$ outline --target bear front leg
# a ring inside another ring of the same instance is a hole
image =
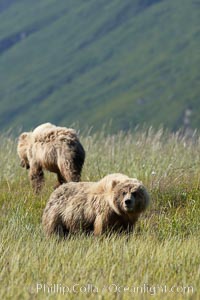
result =
[[[68,232],[66,228],[63,226],[61,218],[58,211],[58,207],[57,202],[53,201],[49,203],[48,203],[43,213],[42,220],[43,228],[45,232],[45,233],[49,238],[52,234],[56,234],[60,237],[64,237],[66,236]]]
[[[103,216],[101,215],[100,215],[96,217],[94,224],[94,235],[97,236],[98,236],[104,233],[106,230],[105,223],[107,222],[103,222],[106,220],[103,220]]]
[[[41,167],[35,164],[33,165],[31,165],[30,168],[29,176],[33,189],[36,192],[34,193],[39,193],[41,190],[44,183],[44,175],[43,171]]]

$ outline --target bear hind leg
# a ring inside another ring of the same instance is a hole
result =
[[[73,163],[68,160],[64,164],[60,166],[60,172],[63,179],[64,177],[65,182],[79,182],[80,180],[80,171],[79,173],[76,167]]]
[[[64,183],[66,183],[66,181],[63,176],[62,176],[60,172],[58,172],[57,175],[58,182],[57,183],[54,187],[55,190],[57,188]]]
[[[59,236],[59,237],[63,237],[67,236],[68,232],[67,228],[66,227],[63,223],[61,217],[62,216],[59,216],[56,210],[54,210],[53,206],[51,206],[46,208],[45,208],[42,219],[42,222],[44,230],[47,236],[52,236],[50,235],[55,234]]]

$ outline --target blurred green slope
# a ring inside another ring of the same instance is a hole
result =
[[[185,108],[191,107],[193,111],[191,122],[193,128],[200,127],[199,115],[200,111],[200,76],[199,72],[200,58],[200,1],[176,0],[128,0],[124,1],[116,0],[87,1],[25,0],[11,1],[0,1],[0,128],[17,127],[22,126],[27,129],[45,121],[68,125],[78,121],[81,127],[88,126],[100,127],[112,119],[112,130],[126,129],[139,123],[156,126],[162,124],[174,130],[182,125]]]

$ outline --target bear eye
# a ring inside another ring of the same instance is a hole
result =
[[[124,192],[123,190],[122,195],[125,196],[126,194],[125,190]]]
[[[132,192],[131,195],[134,197],[136,197],[137,193],[136,192]]]

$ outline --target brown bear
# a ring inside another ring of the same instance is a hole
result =
[[[57,186],[70,181],[79,181],[80,179],[81,173],[85,158],[85,151],[78,138],[75,130],[63,127],[58,127],[50,123],[46,123],[37,127],[34,131],[22,133],[19,137],[17,149],[18,154],[21,160],[21,166],[30,169],[29,175],[33,188],[37,193],[41,190],[44,179],[43,169],[53,172],[57,174],[58,182]]]
[[[115,174],[111,174],[106,176],[98,182],[80,182],[76,183],[72,182],[62,185],[52,193],[44,210],[42,220],[44,230],[48,237],[49,236],[54,233],[56,233],[61,236],[71,233],[77,232],[81,230],[87,232],[92,232],[96,235],[99,235],[109,230],[124,231],[129,232],[133,230],[134,226],[140,215],[147,207],[149,203],[149,196],[147,191],[141,182],[138,180],[119,173]]]

